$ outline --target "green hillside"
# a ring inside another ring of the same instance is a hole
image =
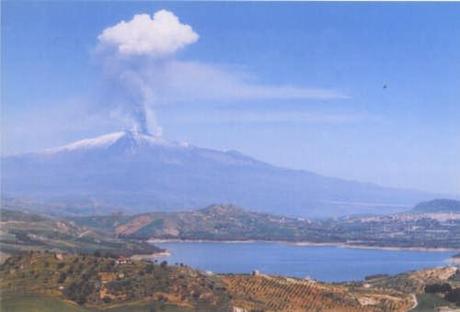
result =
[[[2,210],[1,213],[0,242],[0,246],[2,253],[11,254],[16,254],[24,251],[33,250],[51,250],[64,252],[83,253],[92,253],[96,251],[121,255],[144,254],[150,254],[162,250],[152,245],[138,241],[116,238],[109,234],[94,228],[90,228],[78,225],[71,221],[42,216],[18,211]]]

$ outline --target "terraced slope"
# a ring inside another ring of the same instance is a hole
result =
[[[374,287],[383,288],[390,288],[399,290],[405,292],[415,293],[418,294],[423,293],[425,285],[437,283],[441,283],[449,281],[452,277],[456,275],[457,271],[457,267],[445,267],[441,268],[428,269],[390,276],[377,277],[366,282]]]
[[[334,285],[283,277],[261,276],[228,275],[222,279],[234,297],[234,305],[248,311],[308,312],[329,311],[345,312],[358,311],[406,311],[415,304],[413,298],[408,294],[390,290],[370,290],[342,285]]]

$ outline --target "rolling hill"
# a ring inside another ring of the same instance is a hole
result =
[[[213,205],[198,210],[179,212],[155,212],[130,216],[101,216],[77,217],[71,218],[75,223],[90,228],[104,228],[118,237],[142,240],[155,239],[217,240],[279,240],[302,241],[308,240],[322,242],[329,241],[334,242],[340,240],[333,232],[329,233],[323,222],[315,223],[303,219],[284,217],[268,214],[249,211],[233,205]]]
[[[3,254],[18,254],[32,250],[52,250],[56,252],[87,253],[93,253],[97,251],[117,255],[150,254],[163,250],[147,243],[136,241],[118,239],[98,229],[91,229],[80,226],[71,221],[46,217],[34,214],[20,212],[7,210],[2,209],[0,223],[0,249]]]
[[[141,240],[207,240],[216,241],[235,240],[246,241],[250,240],[302,242],[317,243],[331,243],[343,245],[410,248],[443,248],[460,249],[460,213],[435,213],[425,214],[404,213],[376,216],[353,216],[334,219],[310,219],[286,217],[250,211],[231,205],[212,205],[203,209],[179,212],[153,212],[130,216],[118,215],[79,217],[70,218],[77,224],[81,226],[96,229],[103,229],[116,237]]]

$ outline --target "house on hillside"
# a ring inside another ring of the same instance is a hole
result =
[[[132,262],[132,260],[130,258],[122,256],[121,256],[117,258],[116,263],[117,264],[121,265],[122,264],[131,264]]]

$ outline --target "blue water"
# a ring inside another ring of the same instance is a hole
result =
[[[342,281],[361,280],[368,275],[384,273],[389,274],[394,274],[417,269],[447,265],[454,252],[431,252],[348,248],[328,246],[300,246],[284,243],[268,243],[262,242],[240,243],[218,243],[204,242],[188,243],[162,243],[157,245],[168,250],[172,256],[161,258],[171,263],[184,263],[198,269],[211,271],[217,273],[249,273],[254,270],[258,270],[262,273],[300,277],[300,278],[309,277],[324,281]]]

